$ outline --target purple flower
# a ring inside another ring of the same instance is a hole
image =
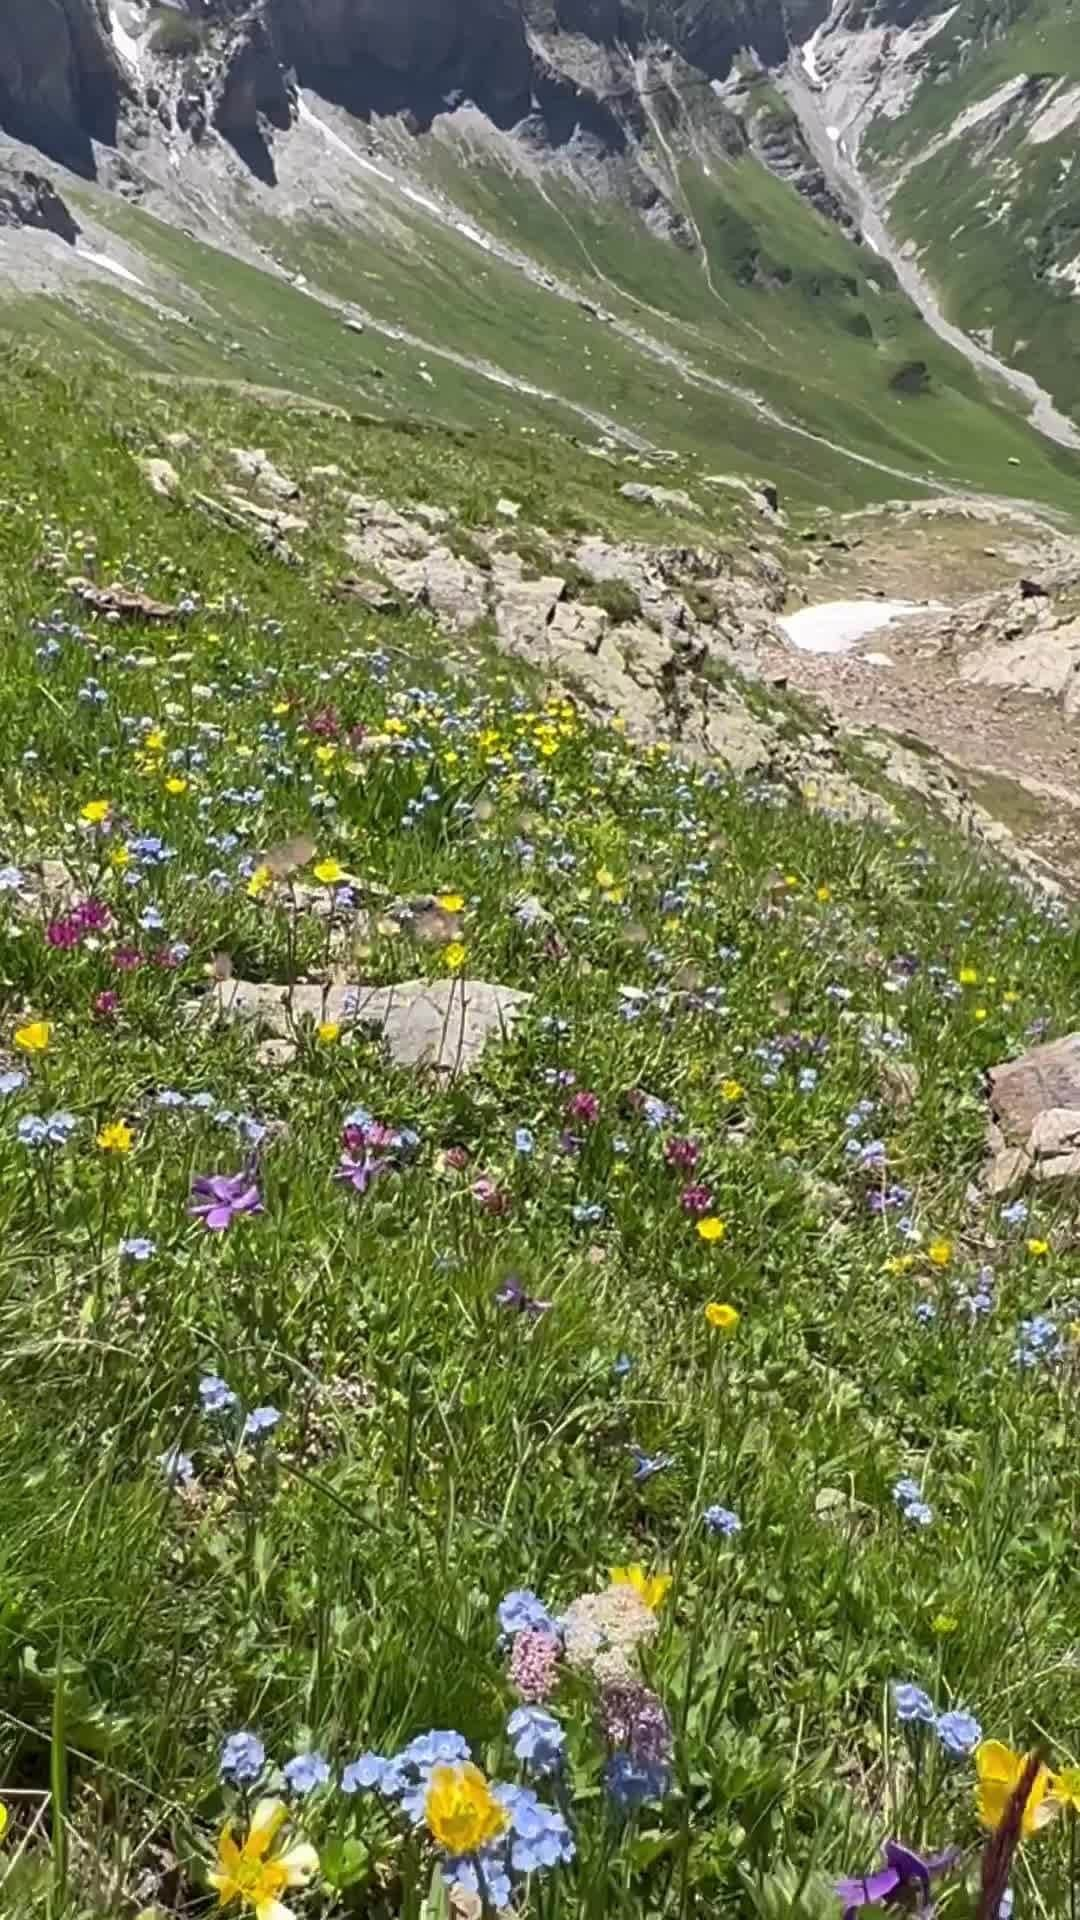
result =
[[[706,1509],[702,1517],[705,1525],[709,1532],[715,1535],[731,1538],[741,1530],[742,1522],[734,1512],[720,1505],[713,1505]]]
[[[538,1300],[527,1293],[513,1275],[509,1275],[493,1295],[496,1304],[533,1317],[540,1317],[551,1308],[552,1302],[547,1300]]]
[[[513,1636],[527,1629],[558,1636],[558,1628],[556,1622],[538,1597],[530,1590],[512,1590],[504,1596],[497,1610],[499,1624],[504,1634]]]
[[[223,1745],[220,1763],[221,1777],[234,1785],[251,1785],[261,1774],[265,1761],[265,1747],[256,1734],[242,1729],[228,1736]]]
[[[514,1634],[508,1669],[509,1680],[519,1697],[528,1704],[537,1704],[549,1698],[557,1685],[560,1644],[556,1635],[533,1627],[526,1627]]]
[[[662,1453],[652,1456],[647,1455],[634,1447],[635,1464],[632,1476],[634,1483],[643,1484],[656,1475],[674,1465],[674,1456]]]
[[[965,1758],[973,1752],[982,1739],[982,1729],[977,1719],[965,1709],[954,1709],[938,1715],[935,1729],[942,1747],[954,1758]]]
[[[245,1418],[241,1436],[246,1439],[257,1440],[273,1430],[281,1420],[280,1411],[271,1405],[255,1407]]]
[[[328,1782],[330,1775],[329,1764],[321,1753],[313,1751],[298,1754],[286,1762],[282,1770],[285,1781],[292,1792],[300,1797]]]
[[[888,1840],[882,1849],[887,1865],[867,1878],[842,1878],[836,1884],[837,1897],[844,1903],[843,1920],[854,1920],[860,1911],[868,1906],[891,1904],[913,1890],[917,1892],[921,1906],[928,1907],[932,1878],[948,1869],[958,1857],[958,1849],[950,1848],[940,1855],[925,1859],[898,1843]]]
[[[233,1176],[220,1175],[196,1176],[192,1183],[192,1200],[187,1210],[191,1216],[202,1219],[207,1229],[216,1232],[225,1231],[237,1216],[243,1214],[261,1214],[264,1210],[256,1183],[246,1171]]]
[[[365,1152],[361,1159],[344,1152],[334,1175],[335,1180],[349,1184],[361,1195],[365,1194],[376,1177],[390,1168],[390,1162],[387,1158],[377,1159]]]

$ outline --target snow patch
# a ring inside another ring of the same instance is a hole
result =
[[[800,51],[801,62],[811,84],[819,88],[823,83],[822,76],[817,63],[817,48],[824,25],[820,25],[803,45]]]
[[[1080,82],[1061,92],[1055,87],[1030,127],[1026,137],[1027,143],[1037,145],[1044,144],[1060,136],[1080,118]]]
[[[146,284],[126,267],[104,255],[78,244],[77,256],[100,267],[132,284],[142,287]]]
[[[776,624],[798,650],[820,654],[844,654],[849,652],[863,636],[890,625],[897,620],[931,610],[930,606],[914,603],[873,600],[869,601],[842,601],[805,607],[792,614],[779,617]],[[880,663],[884,663],[886,656],[879,656]]]

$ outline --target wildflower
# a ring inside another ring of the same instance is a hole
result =
[[[246,891],[250,898],[257,899],[271,886],[273,877],[269,866],[264,863],[255,867],[247,882]]]
[[[237,1396],[220,1376],[210,1374],[200,1379],[198,1389],[202,1410],[206,1413],[225,1413],[237,1405]]]
[[[156,1251],[156,1243],[150,1238],[143,1236],[136,1236],[119,1241],[119,1252],[122,1257],[143,1263],[150,1259]]]
[[[1004,1224],[1011,1226],[1023,1225],[1028,1218],[1029,1210],[1028,1204],[1023,1199],[1018,1199],[1001,1208],[1001,1219]]]
[[[470,1760],[454,1765],[438,1765],[432,1768],[425,1798],[425,1814],[428,1827],[437,1843],[453,1856],[474,1854],[501,1834],[508,1824],[508,1814],[494,1797],[484,1775]]]
[[[497,1608],[497,1616],[500,1628],[505,1635],[516,1635],[528,1628],[558,1637],[558,1629],[555,1621],[538,1597],[530,1590],[511,1590],[504,1597]]]
[[[982,1729],[974,1716],[962,1709],[946,1711],[937,1717],[935,1728],[940,1743],[947,1753],[956,1758],[964,1758],[971,1754],[980,1743],[982,1736]]]
[[[218,1232],[226,1230],[235,1218],[244,1214],[261,1214],[264,1210],[257,1186],[246,1173],[242,1172],[234,1176],[216,1175],[194,1177],[192,1184],[192,1200],[187,1210],[192,1217],[201,1219],[208,1230]]]
[[[674,1465],[674,1456],[662,1452],[652,1457],[634,1448],[635,1463],[632,1475],[633,1481],[638,1484],[642,1484]]]
[[[347,875],[345,870],[335,858],[328,857],[315,865],[312,870],[314,877],[322,884],[329,887],[336,886],[346,879]]]
[[[228,1736],[223,1745],[220,1764],[221,1777],[233,1785],[250,1785],[259,1777],[265,1762],[265,1749],[259,1737],[248,1730],[240,1730]]]
[[[335,1180],[351,1185],[362,1196],[376,1177],[390,1169],[391,1162],[386,1158],[376,1158],[365,1151],[359,1158],[349,1154],[343,1154],[333,1176]]]
[[[1080,1814],[1080,1768],[1072,1767],[1052,1775],[1050,1792],[1058,1806],[1071,1808],[1074,1815]]]
[[[695,1218],[709,1214],[713,1203],[713,1196],[710,1190],[702,1185],[692,1185],[685,1188],[680,1197],[680,1205],[683,1211]]]
[[[0,1073],[0,1097],[6,1097],[22,1089],[27,1083],[27,1074],[20,1069],[13,1069]]]
[[[727,1538],[734,1537],[742,1528],[742,1522],[734,1512],[720,1505],[712,1505],[706,1509],[702,1517],[705,1525],[710,1533]]]
[[[451,892],[435,896],[436,905],[444,912],[448,914],[457,914],[463,910],[465,903],[464,898],[459,894]]]
[[[1026,1251],[1031,1258],[1042,1258],[1049,1254],[1050,1250],[1049,1242],[1044,1239],[1032,1237],[1026,1241]]]
[[[592,1091],[580,1090],[574,1093],[567,1105],[566,1112],[568,1119],[581,1125],[592,1126],[599,1117],[600,1103],[597,1095]]]
[[[715,1215],[709,1215],[698,1221],[696,1230],[700,1238],[708,1244],[717,1244],[722,1241],[726,1234],[726,1223]]]
[[[560,1642],[554,1633],[528,1627],[514,1635],[508,1670],[510,1682],[520,1699],[529,1704],[535,1704],[548,1699],[556,1687]]]
[[[978,970],[970,966],[965,966],[960,968],[957,976],[958,982],[961,986],[973,986],[978,984],[979,978]]]
[[[313,1751],[299,1754],[286,1762],[282,1770],[285,1781],[292,1792],[300,1797],[328,1782],[330,1775],[329,1765],[323,1754]]]
[[[540,1300],[533,1297],[526,1292],[514,1276],[508,1276],[495,1293],[493,1297],[496,1304],[513,1309],[531,1317],[540,1317],[552,1307],[551,1300]]]
[[[700,1148],[697,1142],[688,1138],[677,1138],[673,1137],[665,1142],[664,1157],[668,1166],[678,1171],[689,1172],[695,1167],[700,1156]]]
[[[98,1019],[108,1019],[115,1015],[120,1005],[119,996],[115,990],[105,989],[96,994],[92,1002],[92,1012]]]
[[[447,971],[458,972],[464,965],[467,955],[466,947],[459,941],[452,941],[443,949],[442,962]]]
[[[670,1767],[663,1763],[636,1763],[631,1755],[623,1751],[618,1751],[612,1755],[605,1772],[605,1784],[614,1802],[622,1811],[629,1812],[648,1801],[664,1799],[670,1782]]]
[[[194,1464],[189,1455],[176,1448],[171,1448],[158,1457],[158,1463],[170,1487],[189,1486],[194,1478]]]
[[[944,1239],[936,1239],[929,1246],[927,1250],[927,1256],[931,1263],[940,1268],[944,1268],[949,1264],[952,1257],[952,1246],[950,1242]]]
[[[714,1301],[707,1304],[704,1310],[706,1320],[712,1327],[725,1335],[733,1334],[739,1323],[741,1316],[738,1310],[729,1304]]]
[[[903,1517],[912,1525],[925,1528],[930,1526],[933,1521],[933,1509],[926,1503],[922,1501],[916,1501],[910,1503],[903,1511]]]
[[[657,1695],[636,1678],[605,1682],[600,1699],[600,1728],[612,1754],[604,1779],[612,1798],[624,1811],[650,1800],[662,1800],[670,1784],[672,1731],[665,1708]]]
[[[257,1440],[269,1433],[279,1424],[281,1417],[280,1411],[272,1405],[258,1406],[246,1416],[242,1431],[242,1437],[246,1439]]]
[[[521,1155],[528,1156],[533,1153],[535,1144],[534,1136],[531,1130],[524,1126],[520,1126],[515,1129],[514,1140],[515,1151]]]
[[[1011,1800],[1021,1783],[1032,1756],[1014,1752],[998,1740],[983,1741],[976,1749],[976,1806],[982,1824],[992,1830],[999,1828],[1007,1816]],[[1049,1799],[1051,1778],[1048,1768],[1040,1763],[1028,1793],[1022,1814],[1021,1831],[1026,1838],[1047,1823],[1056,1811],[1053,1801]]]
[[[843,1878],[836,1882],[835,1892],[844,1905],[842,1920],[852,1920],[865,1907],[893,1903],[898,1894],[901,1902],[912,1893],[928,1912],[931,1880],[949,1868],[958,1857],[958,1849],[951,1848],[937,1856],[924,1858],[896,1842],[887,1841],[882,1849],[887,1866],[865,1878]]]
[[[111,812],[111,801],[100,799],[86,803],[80,810],[80,816],[82,820],[91,825],[100,825],[106,822]]]
[[[29,1023],[17,1029],[14,1034],[14,1042],[22,1051],[33,1054],[45,1052],[49,1047],[52,1030],[52,1022],[42,1020]]]
[[[663,1603],[672,1583],[672,1576],[667,1573],[648,1574],[641,1563],[626,1564],[610,1568],[609,1578],[612,1587],[628,1587],[637,1593],[645,1605],[655,1613]]]
[[[337,1042],[340,1037],[342,1029],[340,1022],[330,1021],[324,1021],[319,1024],[316,1030],[316,1037],[320,1045],[329,1046]]]
[[[935,1720],[935,1709],[928,1695],[920,1688],[910,1683],[893,1683],[891,1688],[896,1719],[905,1724],[917,1723],[931,1726]]]
[[[903,1477],[896,1482],[892,1490],[894,1500],[900,1507],[904,1507],[914,1501],[922,1499],[922,1489],[919,1483],[909,1477]]]
[[[733,1104],[741,1099],[745,1093],[741,1084],[735,1078],[726,1078],[721,1082],[720,1093],[723,1100],[729,1104]]]
[[[369,1750],[343,1769],[340,1784],[342,1793],[350,1795],[360,1790],[382,1789],[388,1773],[393,1765],[386,1757]]]
[[[166,792],[172,796],[180,796],[188,790],[188,781],[181,776],[175,775],[167,778],[164,784]]]
[[[107,1124],[100,1129],[96,1137],[96,1143],[102,1151],[119,1155],[125,1155],[131,1151],[135,1135],[123,1120]]]
[[[658,1627],[657,1615],[633,1585],[619,1582],[600,1593],[582,1595],[571,1604],[561,1620],[566,1660],[574,1670],[590,1673],[599,1681],[632,1676],[639,1644],[655,1635]]]
[[[535,1774],[544,1775],[556,1771],[560,1765],[565,1744],[565,1733],[556,1717],[537,1705],[524,1705],[512,1711],[507,1722],[507,1731],[516,1758]]]
[[[302,1841],[275,1853],[272,1848],[289,1814],[283,1801],[268,1798],[255,1805],[248,1834],[242,1845],[238,1844],[231,1824],[226,1824],[219,1837],[216,1867],[208,1872],[207,1879],[217,1892],[222,1908],[237,1900],[255,1914],[257,1920],[293,1920],[293,1913],[278,1897],[287,1888],[305,1886],[319,1869],[318,1855],[311,1845]]]
[[[931,1630],[936,1634],[944,1636],[957,1632],[959,1623],[954,1616],[944,1613],[937,1613],[931,1621]]]
[[[563,1814],[543,1804],[532,1789],[518,1785],[500,1785],[495,1790],[495,1796],[508,1813],[510,1821],[510,1865],[517,1874],[529,1874],[570,1862],[574,1855],[574,1842]]]

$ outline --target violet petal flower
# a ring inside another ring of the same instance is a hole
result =
[[[389,1159],[375,1159],[365,1151],[362,1158],[357,1158],[348,1153],[343,1153],[334,1175],[336,1180],[349,1184],[361,1195],[365,1194],[376,1177],[390,1168]]]
[[[264,1210],[258,1188],[246,1171],[233,1176],[220,1175],[196,1176],[192,1182],[192,1198],[188,1211],[191,1216],[202,1219],[208,1230],[218,1232],[226,1230],[237,1215],[262,1213]]]
[[[867,1907],[892,1903],[896,1897],[912,1890],[917,1892],[919,1904],[924,1910],[929,1907],[931,1881],[937,1875],[947,1870],[958,1857],[958,1849],[953,1847],[936,1856],[924,1858],[896,1841],[886,1841],[883,1847],[886,1866],[866,1878],[843,1878],[837,1881],[835,1889],[838,1897],[844,1904],[843,1920],[855,1920],[859,1912]]]

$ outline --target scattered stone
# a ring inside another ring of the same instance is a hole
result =
[[[1027,600],[1035,598],[1050,598],[1049,589],[1043,585],[1029,578],[1024,577],[1019,580],[1020,593],[1023,599]]]
[[[353,316],[349,316],[343,321],[343,329],[349,331],[354,334],[361,335],[365,333],[366,327],[364,322]]]
[[[1067,707],[1078,690],[1074,685],[1080,668],[1080,621],[1058,628],[1036,627],[1023,638],[993,642],[969,652],[959,663],[959,677],[976,685],[1007,687],[1020,692],[1065,699]]]
[[[679,509],[693,513],[700,511],[693,500],[684,490],[653,486],[640,482],[626,482],[618,489],[621,496],[637,504],[652,505],[662,509]]]
[[[989,1175],[990,1190],[997,1194],[1010,1191],[1027,1177],[1048,1182],[1080,1178],[1080,1032],[1076,1032],[1034,1049],[1017,1059],[989,1069],[990,1102],[993,1119],[989,1143],[994,1156]]]
[[[376,580],[364,578],[349,573],[332,585],[331,592],[335,598],[353,600],[364,606],[371,612],[383,615],[395,614],[401,612],[401,601],[387,586]]]
[[[310,524],[307,519],[278,508],[263,507],[248,499],[246,495],[231,487],[225,487],[224,491],[237,511],[278,533],[307,532]]]
[[[447,548],[435,545],[428,553],[398,569],[395,580],[406,600],[429,611],[452,632],[467,632],[488,614],[488,577],[469,561],[460,558]]]
[[[91,581],[80,576],[68,578],[67,587],[90,609],[111,619],[134,621],[171,621],[181,617],[179,608],[174,604],[159,602],[140,592],[127,589],[116,583],[107,588],[99,588]]]
[[[175,452],[183,452],[191,450],[195,444],[193,436],[188,432],[180,430],[167,433],[162,436],[162,443]]]
[[[435,981],[413,980],[382,987],[298,984],[293,987],[233,979],[217,983],[204,1006],[222,1018],[250,1020],[280,1044],[274,1056],[276,1065],[285,1062],[281,1041],[295,1045],[296,1028],[306,1020],[378,1029],[392,1061],[401,1067],[428,1068],[450,1076],[475,1069],[490,1038],[506,1038],[533,995],[498,985],[457,978]]]
[[[180,477],[175,468],[169,461],[163,458],[147,456],[139,459],[139,466],[153,492],[160,497],[173,498],[180,488]]]
[[[262,490],[282,499],[297,499],[300,495],[299,485],[275,467],[264,450],[259,448],[250,449],[232,448],[230,453],[241,474]]]
[[[342,476],[342,469],[336,464],[314,466],[310,469],[309,478],[313,480],[339,480]]]
[[[69,245],[75,245],[81,230],[63,199],[48,179],[30,170],[8,173],[6,169],[0,176],[0,227],[26,227],[51,232]],[[17,54],[15,64],[18,69]]]
[[[498,517],[511,522],[517,521],[521,511],[521,504],[506,497],[501,497],[496,501],[495,512]]]

